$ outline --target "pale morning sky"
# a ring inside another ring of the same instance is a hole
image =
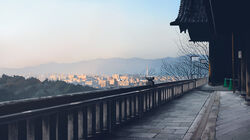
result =
[[[41,63],[56,62],[62,63],[65,62],[72,62],[100,58],[122,57],[123,58],[137,57],[144,58],[158,58],[170,56],[175,56],[177,51],[175,41],[178,35],[178,28],[174,27],[170,27],[169,23],[175,19],[177,15],[179,6],[179,0],[6,0],[8,1],[1,0],[0,9],[0,67],[22,67],[43,64]]]

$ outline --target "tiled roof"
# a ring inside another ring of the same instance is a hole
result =
[[[203,3],[203,0],[181,0],[179,12],[178,16],[175,21],[170,23],[172,25],[179,25],[181,30],[181,32],[186,30],[188,25],[193,24],[208,23],[208,19],[206,14],[205,7]]]

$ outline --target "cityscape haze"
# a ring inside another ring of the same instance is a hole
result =
[[[13,99],[36,97],[52,95],[75,91],[85,91],[99,89],[105,89],[146,85],[146,69],[150,70],[150,76],[154,76],[155,83],[160,83],[174,80],[172,76],[166,75],[161,75],[161,67],[163,59],[169,63],[173,63],[179,59],[177,55],[176,41],[179,37],[177,28],[170,27],[169,23],[174,19],[178,11],[179,2],[167,0],[160,0],[156,2],[151,0],[74,0],[70,1],[62,0],[24,0],[20,1],[16,0],[10,0],[6,1],[1,1],[0,10],[0,16],[1,20],[0,29],[0,76],[0,92],[3,92],[2,96],[8,95],[10,100],[15,95],[19,96]],[[53,90],[48,91],[47,87],[53,87]]]
[[[104,0],[74,0],[70,1],[60,0],[24,0],[20,1],[16,0],[9,0],[7,1],[2,1],[0,7],[0,16],[1,20],[0,33],[0,68],[19,68],[49,63],[70,63],[85,60],[89,60],[103,58],[111,58],[115,57],[124,58],[129,58],[136,57],[150,59],[160,58],[170,56],[176,56],[177,51],[174,41],[177,37],[177,30],[170,26],[169,22],[173,20],[178,12],[179,1],[163,0],[156,1],[146,0]]]

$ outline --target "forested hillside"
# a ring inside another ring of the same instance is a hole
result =
[[[3,75],[0,79],[0,101],[5,101],[29,98],[47,96],[52,96],[76,92],[85,91],[91,91],[96,89],[88,86],[86,86],[76,85],[64,82],[65,81],[52,81],[46,80],[42,82],[39,80],[35,78],[31,78],[25,79],[24,77],[20,76],[11,76]]]

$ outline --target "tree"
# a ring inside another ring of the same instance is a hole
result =
[[[162,65],[161,70],[163,75],[170,76],[175,80],[180,80],[198,78],[207,76],[209,67],[209,60],[208,58],[209,54],[208,43],[204,42],[191,42],[189,41],[189,37],[186,35],[182,36],[179,36],[178,40],[176,41],[176,45],[178,48],[178,52],[176,61],[172,62],[169,62],[165,60],[162,60]]]

